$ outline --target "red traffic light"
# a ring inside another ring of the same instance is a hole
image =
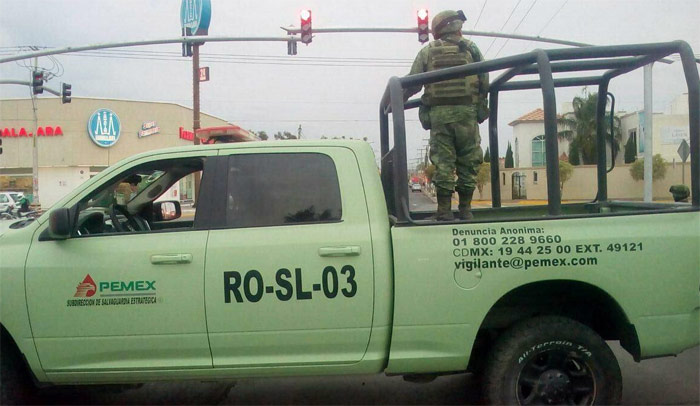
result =
[[[418,39],[420,43],[428,42],[429,38],[429,13],[427,9],[421,9],[417,11]]]
[[[311,10],[304,9],[300,12],[301,26],[301,43],[308,44],[312,42],[312,17]]]
[[[43,93],[44,72],[42,71],[33,71],[32,74],[32,91],[34,95]]]

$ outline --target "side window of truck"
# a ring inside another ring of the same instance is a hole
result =
[[[228,185],[226,207],[226,223],[228,227],[238,228],[243,227],[279,226],[285,225],[308,223],[339,222],[342,218],[342,208],[340,190],[336,168],[331,157],[319,153],[271,153],[267,154],[243,154],[230,156],[228,164]]]
[[[192,158],[169,159],[143,164],[119,174],[104,183],[79,202],[75,228],[73,232],[74,237],[83,237],[103,234],[143,232],[150,232],[162,230],[189,230],[193,228],[196,212],[189,202],[193,195],[193,179],[196,174],[202,175],[205,160],[199,156]]]

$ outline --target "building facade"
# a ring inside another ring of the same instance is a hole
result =
[[[668,113],[654,113],[652,121],[653,147],[653,154],[660,154],[667,162],[672,163],[681,161],[677,151],[682,139],[689,143],[689,116],[688,93],[676,97],[671,104]],[[536,168],[545,166],[544,153],[544,111],[540,109],[535,109],[508,124],[513,127],[513,141],[514,167],[519,168]],[[622,137],[620,143],[620,150],[616,157],[616,164],[624,163],[625,146],[629,138],[634,138],[637,150],[635,154],[636,158],[642,158],[645,151],[641,128],[645,121],[643,110],[631,113],[621,112],[615,113],[620,119]],[[559,156],[568,156],[569,150],[569,142],[563,139],[559,139]],[[571,111],[570,103],[563,105],[566,114]],[[610,161],[610,151],[608,150],[608,158]]]
[[[2,139],[3,153],[0,157],[0,190],[20,191],[32,195],[32,159],[34,137],[37,143],[39,200],[43,208],[48,208],[80,184],[102,170],[122,159],[141,152],[162,148],[193,144],[193,135],[191,130],[193,113],[191,109],[177,104],[167,103],[91,98],[74,98],[70,104],[61,104],[60,99],[52,98],[40,98],[36,100],[37,121],[35,126],[32,99],[12,99],[0,100],[0,135]],[[191,180],[186,179],[169,192],[169,198],[184,200],[193,198],[193,188]],[[201,127],[211,127],[229,125],[224,119],[201,113]]]
[[[544,139],[544,113],[542,109],[536,109],[509,123],[513,128],[513,141],[514,169],[501,169],[501,198],[506,201],[511,200],[547,200],[547,187]],[[669,191],[671,185],[683,183],[688,184],[690,179],[690,164],[682,165],[678,150],[680,143],[684,140],[689,143],[689,116],[688,97],[687,93],[674,98],[667,113],[655,113],[652,120],[653,154],[659,154],[669,163],[665,179],[654,179],[652,192],[654,199],[667,200],[671,198]],[[628,139],[633,138],[635,149],[634,156],[638,159],[644,157],[645,147],[641,129],[644,123],[644,111],[629,113],[619,112],[621,136],[620,149],[615,159],[615,166],[608,175],[608,194],[611,199],[640,200],[644,197],[644,183],[631,178],[629,165],[624,163],[625,149]],[[572,200],[591,200],[595,198],[597,187],[596,165],[579,165],[574,167],[572,177],[562,186],[562,198]],[[558,152],[561,159],[568,160],[569,142],[559,138]],[[607,167],[612,167],[610,147],[607,151]],[[564,104],[564,114],[573,111],[570,104]],[[490,191],[484,190],[482,198],[490,199]]]

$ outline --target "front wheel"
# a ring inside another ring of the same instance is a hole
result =
[[[485,394],[490,404],[546,405],[557,404],[587,405],[610,404],[620,404],[622,389],[621,373],[615,356],[601,337],[585,325],[564,317],[546,316],[526,320],[515,325],[500,336],[489,355],[485,376]]]
[[[25,363],[18,351],[10,342],[10,338],[6,334],[2,334],[0,345],[0,404],[4,405],[15,404],[23,404],[32,403],[32,393],[35,388],[32,383],[32,379]]]

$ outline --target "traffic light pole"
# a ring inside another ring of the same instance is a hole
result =
[[[193,69],[192,77],[193,83],[193,142],[195,146],[201,144],[197,135],[197,130],[201,128],[200,115],[200,92],[199,69],[199,51],[200,43],[194,43],[192,55]],[[197,200],[201,180],[199,172],[195,172],[194,175],[194,208],[198,204]]]
[[[39,191],[38,166],[38,148],[37,143],[38,123],[38,119],[36,101],[36,96],[31,88],[30,90],[32,104],[34,124],[34,130],[32,138],[32,205],[40,206]],[[32,71],[30,73],[33,79],[33,72],[37,69],[38,63],[38,57],[35,57]]]
[[[5,84],[22,85],[27,86],[31,88],[32,87],[32,83],[31,81],[9,80],[0,80],[0,85]],[[48,87],[44,85],[43,88],[46,91],[56,96],[60,96],[63,94],[62,93],[56,90],[48,88]]]

